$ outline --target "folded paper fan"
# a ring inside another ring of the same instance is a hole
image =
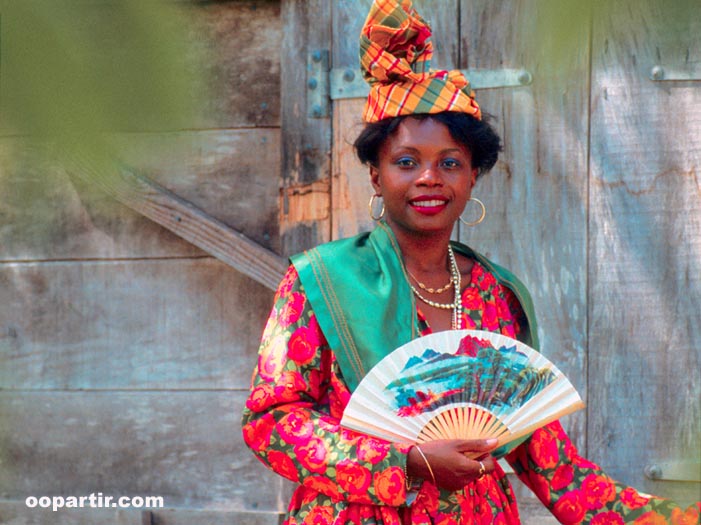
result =
[[[519,341],[496,333],[471,330],[441,332],[418,338],[396,349],[371,369],[353,393],[344,413],[341,423],[344,427],[394,442],[420,443],[437,439],[468,439],[497,438],[499,448],[493,455],[502,456],[538,428],[584,406],[580,396],[565,375],[543,355]]]

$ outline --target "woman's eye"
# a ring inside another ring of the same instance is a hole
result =
[[[447,159],[442,162],[443,166],[449,169],[453,169],[461,167],[460,166],[460,162],[454,159]]]
[[[404,157],[397,160],[396,163],[399,167],[406,168],[408,168],[416,166],[416,162],[411,158]]]

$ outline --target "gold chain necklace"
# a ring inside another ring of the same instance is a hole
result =
[[[412,291],[418,299],[431,306],[441,309],[452,309],[453,313],[451,327],[454,330],[460,329],[462,313],[461,290],[461,275],[451,246],[449,244],[448,253],[450,261],[451,271],[451,282],[454,286],[454,301],[451,303],[439,303],[423,297],[413,284],[409,282]]]
[[[449,282],[445,285],[441,287],[436,289],[429,287],[420,281],[410,271],[409,274],[416,282],[421,289],[431,294],[439,294],[444,292],[454,283],[454,278],[452,274],[451,275]]]

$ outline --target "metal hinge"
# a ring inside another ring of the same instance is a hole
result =
[[[687,461],[685,462],[659,462],[650,464],[645,466],[644,471],[647,478],[653,480],[673,480],[680,481],[701,482],[701,462]]]
[[[650,80],[659,82],[664,81],[697,81],[701,80],[701,68],[698,64],[686,62],[688,63],[681,65],[656,65],[651,68],[649,75]]]
[[[307,99],[308,117],[313,118],[325,118],[329,116],[331,100],[335,100],[366,97],[369,91],[369,87],[362,77],[360,70],[349,68],[329,68],[329,50],[316,50],[308,56]],[[474,90],[485,89],[522,87],[531,84],[533,80],[532,74],[528,70],[522,69],[465,69],[461,71],[469,80]]]

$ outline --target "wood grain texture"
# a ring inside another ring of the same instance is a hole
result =
[[[116,510],[99,508],[60,509],[56,512],[39,508],[27,508],[24,502],[5,502],[0,502],[0,523],[7,525],[53,525],[57,523],[64,525],[219,525],[223,523],[239,525],[281,525],[283,514],[279,512],[261,512],[249,511],[181,509],[171,508],[143,510],[127,509]]]
[[[460,227],[460,239],[515,272],[526,284],[533,296],[538,317],[542,351],[567,374],[584,399],[587,394],[587,322],[586,313],[587,187],[589,27],[586,17],[573,21],[579,11],[562,9],[561,17],[550,21],[552,3],[527,0],[494,3],[487,1],[461,2],[461,68],[525,68],[533,74],[532,86],[477,91],[477,100],[485,112],[495,116],[493,124],[503,139],[504,150],[495,169],[478,182],[472,194],[487,206],[487,217],[483,223],[473,228]],[[564,424],[577,444],[585,451],[585,415],[583,411],[566,418]],[[552,32],[560,23],[569,27],[566,38],[560,38]],[[567,60],[557,60],[561,53]]]
[[[161,134],[120,135],[120,159],[127,165],[205,212],[209,215],[267,248],[277,250],[279,246],[278,215],[278,204],[280,168],[280,130],[275,128],[248,130],[218,130]]]
[[[121,178],[130,188],[119,188],[120,183],[115,184],[108,177],[100,178],[99,185],[121,202],[217,258],[272,290],[275,290],[287,266],[285,259],[253,242],[242,234],[233,230],[183,199],[154,184],[146,178],[137,175],[130,171],[121,171]],[[89,182],[97,182],[95,175],[89,177]],[[75,172],[83,172],[83,168],[79,167]]]
[[[201,251],[119,203],[99,189],[79,180],[73,180],[51,158],[44,143],[19,139],[3,139],[0,143],[0,260],[5,261],[176,256],[200,256]]]
[[[129,389],[248,388],[261,333],[272,302],[272,292],[216,260],[207,258],[138,261],[0,265],[0,288],[4,291],[0,308],[0,389]]]
[[[205,64],[192,64],[193,69],[203,66],[202,89],[210,93],[203,111],[195,125],[199,128],[280,127],[281,49],[283,34],[283,24],[279,1],[259,0],[245,0],[232,2],[199,2],[189,6],[188,12],[192,23],[192,31],[189,36],[194,57],[206,56]]]
[[[701,444],[701,388],[698,381],[701,359],[697,341],[701,333],[701,184],[701,90],[698,82],[653,82],[648,78],[652,66],[683,67],[701,61],[701,4],[681,2],[676,9],[656,0],[618,2],[597,14],[593,44],[591,198],[590,305],[590,405],[598,408],[591,411],[588,426],[591,448],[613,476],[623,479],[646,491],[690,502],[699,499],[699,484],[647,480],[643,474],[645,466],[664,461],[698,461]]]
[[[281,86],[280,63],[283,26],[279,1],[261,0],[245,0],[225,2],[181,2],[177,0],[169,3],[180,11],[186,28],[176,45],[183,45],[185,51],[179,59],[183,75],[191,85],[193,100],[197,100],[196,111],[191,117],[189,129],[280,127],[280,90]],[[114,20],[115,7],[120,2],[106,1],[84,3],[79,0],[68,2],[70,8],[82,14],[73,20],[75,30],[82,31],[97,21]],[[124,47],[124,33],[117,25],[107,26],[108,30],[97,36],[100,40],[95,50],[115,50],[115,56],[122,58],[119,51]],[[134,124],[119,130],[140,131],[163,130],[160,120],[138,118],[125,120]],[[13,133],[0,118],[0,136]],[[98,62],[105,59],[96,51],[92,58]],[[6,102],[0,99],[0,107]]]
[[[240,416],[247,393],[234,391],[98,392],[26,392],[0,392],[0,440],[3,444],[0,454],[5,467],[0,471],[0,498],[22,501],[29,495],[88,495],[95,492],[116,496],[163,496],[165,508],[184,508],[272,513],[283,511],[283,501],[289,498],[289,483],[263,468],[243,444],[240,427]]]
[[[54,511],[38,507],[28,508],[24,502],[17,502],[1,501],[0,506],[0,523],[7,525],[53,525],[57,523],[64,525],[151,525],[151,516],[149,511],[133,509],[114,509],[96,508],[61,509]]]
[[[242,442],[239,422],[261,332],[270,307],[273,292],[121,204],[98,187],[102,183],[132,205],[159,218],[180,219],[171,229],[193,240],[207,238],[216,249],[231,237],[253,273],[279,264],[267,286],[275,287],[287,263],[272,252],[281,246],[278,226],[280,171],[280,45],[283,37],[279,2],[257,1],[179,3],[191,16],[192,31],[182,36],[192,45],[192,55],[184,57],[185,67],[200,68],[201,51],[208,57],[201,87],[209,92],[208,107],[183,131],[124,135],[123,160],[144,177],[125,171],[125,186],[103,173],[83,181],[48,159],[41,145],[10,136],[0,143],[0,287],[4,298],[0,319],[0,522],[16,525],[62,522],[67,524],[218,523],[223,519],[249,525],[275,525],[292,491],[288,483],[261,467]],[[169,508],[145,517],[142,513],[92,509],[54,513],[27,509],[22,502],[27,495],[81,495],[101,491],[116,496],[162,493]],[[233,229],[258,243],[249,246]]]
[[[370,180],[368,167],[364,166],[357,160],[353,146],[355,140],[363,128],[362,111],[365,103],[364,99],[348,99],[334,101],[334,110],[333,173],[331,189],[331,198],[332,234],[335,239],[352,236],[359,232],[372,230],[374,223],[370,216],[368,208],[369,199],[374,193]],[[378,213],[381,200],[377,200],[378,209],[374,213]]]
[[[70,178],[63,167],[49,153],[46,144],[22,139],[4,139],[0,143],[0,260],[112,258],[199,255],[201,252],[127,209],[92,181],[99,177],[108,184],[116,185],[115,174],[95,173],[81,169],[75,172],[85,178]],[[269,249],[279,249],[279,237],[277,224],[280,147],[280,131],[272,129],[120,135],[114,138],[122,161],[203,210],[216,219]]]
[[[86,182],[95,185],[120,202],[169,230],[272,290],[276,288],[287,266],[285,259],[266,249],[212,217],[192,204],[129,168],[94,167],[88,158],[71,158],[70,164],[66,168],[70,173],[80,177]]]
[[[152,521],[150,525],[219,525],[223,524],[246,525],[282,525],[284,514],[277,512],[252,512],[230,511],[191,510],[189,509],[171,509],[154,511]]]
[[[331,118],[309,118],[307,104],[308,58],[313,51],[330,49],[331,42],[331,3],[324,0],[282,0],[282,17],[285,21],[283,38],[281,75],[282,81],[281,98],[282,110],[282,188],[309,184],[330,179]],[[294,222],[287,217],[289,202],[282,201],[280,230],[283,255],[289,255],[329,240],[329,217],[301,222]],[[290,217],[299,217],[295,210]],[[283,188],[283,197],[287,194]]]

